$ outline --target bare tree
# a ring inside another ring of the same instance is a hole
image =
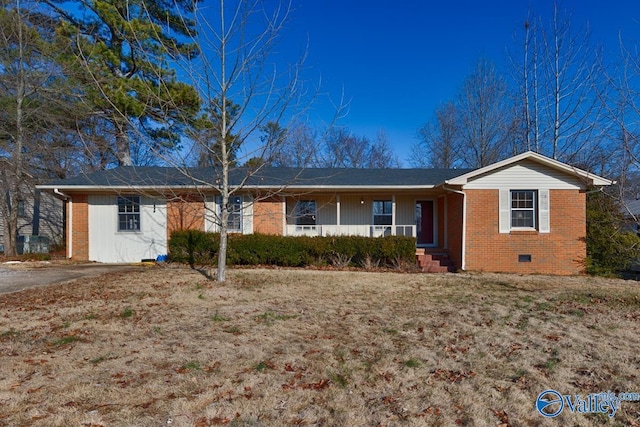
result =
[[[458,119],[459,155],[464,165],[470,167],[480,167],[488,165],[506,157],[508,144],[513,135],[516,119],[513,114],[507,85],[504,79],[497,73],[493,64],[486,60],[479,60],[475,69],[465,80],[457,100]]]
[[[237,219],[238,210],[246,209],[238,204],[251,177],[260,174],[267,162],[254,160],[270,158],[274,141],[281,142],[282,138],[264,138],[266,128],[290,128],[282,123],[295,121],[296,116],[303,114],[314,94],[305,92],[299,75],[305,55],[291,63],[278,55],[274,48],[282,36],[291,11],[291,2],[265,2],[258,0],[218,0],[201,9],[195,4],[192,15],[183,18],[194,23],[194,32],[189,34],[185,43],[194,47],[195,60],[178,54],[172,62],[181,69],[179,73],[198,92],[201,106],[198,119],[192,122],[193,131],[184,142],[186,148],[176,153],[154,152],[193,182],[200,194],[186,196],[203,201],[211,200],[211,194],[215,193],[216,209],[205,203],[207,217],[216,224],[220,236],[217,257],[218,261],[216,279],[221,282],[225,281],[229,229]],[[200,160],[207,164],[211,171],[209,175],[195,174],[193,168],[187,167]],[[251,195],[254,203],[262,198],[270,198],[282,188]],[[124,119],[132,119],[111,100],[110,107],[116,109]],[[174,105],[179,105],[179,98],[173,98]],[[146,144],[156,150],[152,140]],[[147,136],[142,132],[137,132],[140,138]],[[250,167],[239,167],[250,161]]]
[[[384,130],[380,130],[373,142],[366,136],[362,136],[354,134],[347,128],[332,128],[325,133],[322,154],[321,166],[331,168],[388,168],[399,167],[400,162],[397,157],[393,152],[390,146],[387,134]]]
[[[390,145],[389,137],[384,129],[380,129],[377,134],[374,142],[370,145],[369,150],[368,160],[366,164],[366,168],[377,168],[381,169],[392,168],[400,168],[400,162],[397,156],[393,151]]]
[[[419,141],[412,146],[409,161],[412,166],[417,167],[452,168],[458,165],[460,161],[458,118],[458,111],[456,105],[450,101],[438,107],[432,120],[424,124],[418,131],[417,136]]]
[[[0,46],[3,52],[0,58],[0,161],[0,179],[2,191],[0,195],[0,213],[4,228],[4,249],[6,255],[15,255],[17,247],[16,242],[18,230],[18,204],[30,194],[31,186],[28,177],[37,172],[50,144],[54,147],[61,145],[56,136],[62,133],[68,133],[74,122],[75,108],[73,108],[74,95],[67,83],[67,79],[55,58],[52,46],[52,25],[33,5],[25,6],[18,0],[14,3],[4,3],[0,13]]]
[[[318,166],[320,161],[320,152],[322,147],[318,141],[318,132],[307,123],[299,121],[291,124],[285,133],[284,138],[274,145],[268,156],[270,164],[277,167],[298,167],[302,168]]]
[[[597,55],[598,50],[591,41],[588,27],[575,29],[570,14],[560,10],[558,3],[553,3],[553,16],[549,22],[533,17],[525,21],[520,54],[511,56],[512,73],[519,90],[517,101],[521,116],[521,131],[524,147],[570,163],[579,163],[583,166],[592,162],[597,162],[591,154],[598,151],[604,135],[603,116],[603,105],[597,92],[604,90],[600,77],[603,73]]]

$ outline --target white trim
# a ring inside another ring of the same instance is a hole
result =
[[[392,204],[392,213],[391,234],[395,236],[396,212],[396,198],[395,194],[392,194],[392,200],[391,198]]]
[[[449,180],[445,181],[445,184],[454,185],[464,185],[468,183],[470,179],[493,171],[506,166],[528,159],[532,160],[547,166],[584,179],[591,185],[602,186],[615,184],[615,181],[610,180],[577,168],[571,166],[561,162],[531,151],[529,151],[475,170]]]
[[[69,224],[68,231],[68,258],[72,260],[73,254],[73,199],[71,196],[69,199],[69,205],[68,220]],[[89,219],[87,217],[87,222]],[[87,214],[88,216],[88,209]]]

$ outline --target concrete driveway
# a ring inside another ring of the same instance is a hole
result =
[[[49,265],[43,264],[37,266],[28,263],[8,266],[0,264],[0,294],[16,292],[26,289],[58,283],[74,280],[80,278],[91,277],[95,277],[116,272],[140,269],[144,267],[124,264],[103,264],[57,265],[53,264]]]

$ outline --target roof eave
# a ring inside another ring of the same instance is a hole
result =
[[[269,185],[245,185],[241,187],[250,190],[281,190],[285,189],[318,191],[325,190],[341,190],[345,191],[358,190],[427,190],[436,188],[439,185],[386,185],[382,186],[364,185],[317,185],[313,186],[305,185],[285,185],[281,186]],[[149,191],[153,190],[158,191],[183,190],[198,190],[215,189],[215,186],[175,185],[153,186],[155,185],[143,186],[111,186],[89,185],[39,185],[35,187],[42,190],[79,191]],[[238,186],[230,185],[231,188],[238,188]]]

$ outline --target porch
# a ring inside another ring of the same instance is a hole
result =
[[[404,236],[416,238],[418,247],[446,247],[447,241],[445,229],[446,219],[446,197],[441,193],[430,193],[389,194],[382,193],[357,195],[353,194],[310,194],[306,196],[286,196],[285,205],[286,219],[283,230],[286,235],[295,236],[342,236],[347,235],[367,237]]]

